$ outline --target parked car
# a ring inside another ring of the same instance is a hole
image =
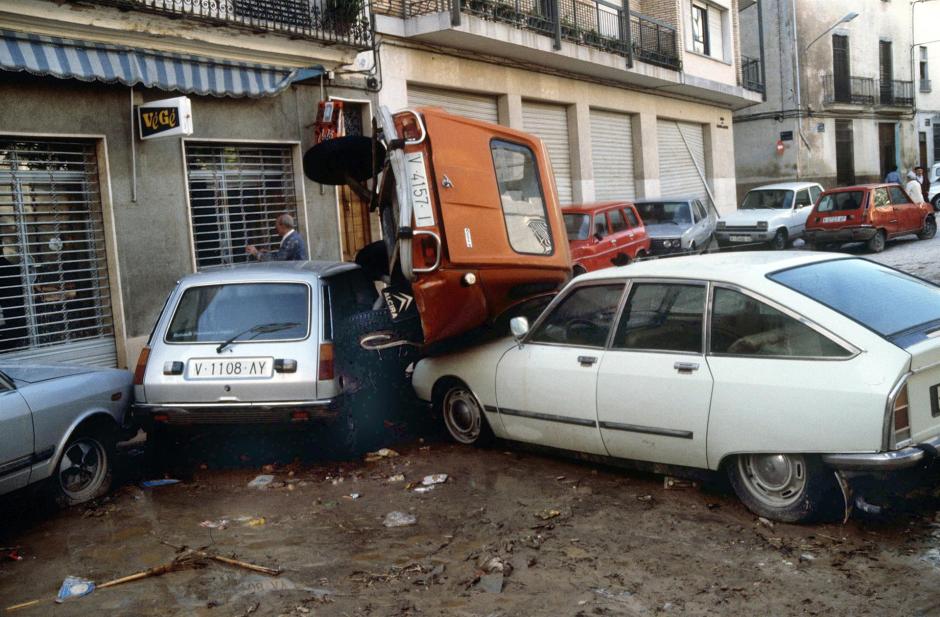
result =
[[[472,445],[492,436],[593,455],[645,462],[647,468],[724,471],[743,504],[759,515],[783,521],[801,521],[825,514],[830,506],[844,504],[834,470],[856,486],[873,474],[913,468],[933,458],[940,446],[940,338],[933,336],[940,324],[940,287],[870,261],[841,255],[797,252],[763,253],[754,252],[653,260],[587,274],[571,281],[531,326],[521,317],[510,322],[514,336],[454,354],[419,361],[412,380],[418,397],[434,406],[454,440]]]
[[[774,184],[757,187],[748,192],[738,210],[722,217],[717,223],[716,238],[720,245],[767,243],[772,249],[781,250],[803,235],[806,221],[816,200],[823,191],[823,187],[817,183],[792,182]]]
[[[642,221],[632,203],[623,201],[575,205],[562,208],[574,266],[573,270],[575,275],[615,265],[620,266],[649,255],[650,241]]]
[[[697,197],[664,197],[666,198],[637,200],[635,204],[651,240],[651,253],[656,256],[673,254],[701,252],[707,249],[714,236],[718,218],[717,213],[711,205],[706,206]]]
[[[920,239],[930,239],[936,235],[936,222],[932,207],[927,204],[914,204],[902,187],[895,184],[872,184],[832,189],[824,192],[814,207],[807,221],[805,233],[806,241],[811,248],[822,248],[827,245],[851,242],[866,242],[869,251],[878,252],[883,251],[887,240],[904,235],[917,234]]]
[[[940,211],[940,162],[937,162],[926,171],[930,182],[930,190],[928,195],[924,196],[926,200],[933,206],[934,211]]]
[[[0,495],[31,485],[46,483],[55,501],[61,506],[80,504],[104,495],[110,487],[115,444],[126,431],[127,411],[131,402],[132,378],[128,371],[64,365],[41,365],[0,362]]]
[[[358,343],[358,333],[390,327],[388,310],[371,310],[378,296],[374,285],[356,264],[296,261],[253,263],[207,270],[183,277],[172,291],[139,358],[134,377],[135,391],[134,414],[148,430],[179,425],[333,423],[347,419],[342,403],[351,378],[363,382],[376,377],[378,354],[363,352]],[[394,372],[376,378],[394,380]],[[165,435],[156,430],[157,442]],[[395,358],[394,351],[383,356]]]

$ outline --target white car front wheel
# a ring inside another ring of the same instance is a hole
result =
[[[803,522],[826,516],[839,494],[834,474],[825,468],[816,458],[799,454],[742,454],[737,456],[726,466],[730,482],[740,500],[753,512],[766,518],[788,523]]]

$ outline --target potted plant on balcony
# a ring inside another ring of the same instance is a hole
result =
[[[562,18],[561,29],[562,37],[576,42],[580,42],[580,30],[567,18]]]
[[[516,10],[515,4],[506,0],[500,0],[495,4],[494,11],[494,16],[498,19],[505,21],[515,22],[520,20],[524,14],[523,14]]]
[[[353,27],[359,25],[359,21],[363,11],[363,4],[364,0],[325,0],[323,11],[323,15],[322,22],[324,30],[331,30],[339,35],[345,35],[349,34]]]
[[[466,5],[472,13],[486,17],[492,14],[493,3],[489,0],[467,0]]]

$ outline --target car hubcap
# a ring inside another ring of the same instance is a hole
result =
[[[760,501],[772,507],[786,507],[795,503],[802,497],[806,484],[806,465],[802,456],[779,454],[756,454],[739,457],[738,461],[742,478],[750,493]]]
[[[459,442],[469,444],[477,440],[481,430],[481,415],[479,407],[473,395],[464,388],[456,388],[449,391],[445,397],[444,404],[444,413],[446,426],[453,437]]]
[[[88,439],[82,439],[69,445],[62,458],[58,472],[60,485],[64,493],[70,497],[74,497],[92,487],[98,486],[106,472],[106,455],[102,446],[96,440]]]

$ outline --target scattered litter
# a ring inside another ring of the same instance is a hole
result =
[[[568,558],[576,560],[585,559],[590,558],[590,553],[584,549],[576,546],[568,546],[563,549],[563,551]]]
[[[361,493],[352,493],[343,497],[346,499],[352,500],[356,500],[361,497]]]
[[[252,488],[263,489],[268,487],[274,480],[274,476],[265,474],[256,476],[253,480],[248,483],[248,488]]]
[[[225,530],[228,526],[230,522],[226,519],[220,519],[216,520],[208,520],[202,521],[199,525],[204,528],[220,530]]]
[[[176,479],[158,479],[154,480],[147,480],[140,483],[142,487],[147,488],[151,488],[172,485],[180,483],[180,480]]]
[[[512,565],[497,556],[486,558],[484,555],[478,562],[480,571],[487,574],[501,573],[507,575],[512,572]]]
[[[668,490],[676,490],[696,487],[696,483],[694,481],[677,478],[676,477],[666,476],[664,479],[664,488]]]
[[[774,527],[774,523],[768,519],[764,517],[758,517],[758,522],[762,525],[769,528],[773,529]]]
[[[19,553],[20,547],[16,547],[0,547],[0,560],[15,561],[23,561],[23,556]]]
[[[535,514],[537,518],[544,521],[552,519],[560,516],[561,514],[560,510],[551,509],[547,509],[542,511]]]
[[[405,478],[404,474],[399,473],[388,477],[386,480],[387,483],[391,483],[404,482]]]
[[[480,577],[479,582],[479,587],[484,591],[490,593],[500,593],[503,591],[504,577],[503,573],[495,573],[493,574],[487,574]]]
[[[245,525],[249,527],[258,527],[266,525],[266,519],[263,517],[256,517],[258,518],[253,518],[247,521]]]
[[[432,474],[424,477],[420,483],[424,486],[431,486],[444,483],[448,480],[448,474]]]
[[[416,524],[417,520],[415,516],[410,514],[398,511],[392,511],[387,514],[384,520],[383,525],[388,528],[408,526]]]
[[[343,483],[344,481],[344,477],[340,476],[340,477],[332,479],[331,483],[335,486]]]
[[[650,502],[653,500],[653,496],[649,494],[645,495],[640,495],[636,497],[637,500],[641,502]]]
[[[387,458],[392,458],[400,456],[399,453],[394,450],[386,448],[383,448],[375,452],[371,452],[366,454],[365,459],[366,462],[373,462]]]
[[[93,581],[87,580],[72,576],[68,576],[64,580],[62,584],[55,600],[56,603],[62,603],[67,600],[74,598],[82,597],[91,593],[95,589],[95,585]]]
[[[921,557],[921,561],[923,561],[937,568],[940,568],[940,548],[931,548]]]
[[[432,485],[430,486],[418,486],[413,489],[413,492],[416,493],[422,494],[430,492],[436,488],[436,486]]]
[[[566,476],[562,475],[558,475],[560,476],[556,476],[555,479],[557,481],[562,481],[566,479]]]
[[[707,509],[712,510],[718,509],[722,506],[721,505],[720,503],[707,503],[706,506]]]
[[[802,562],[811,562],[815,561],[815,557],[811,554],[807,553],[804,553],[799,556],[799,561]]]
[[[313,595],[319,600],[335,593],[334,591],[326,589],[309,587],[298,584],[287,578],[271,578],[254,575],[248,575],[239,587],[239,591],[232,596],[236,598],[251,594],[265,594],[274,592],[289,591],[301,591],[309,593]]]
[[[270,464],[267,464],[262,466],[262,472],[266,474],[270,474],[274,472],[274,465]]]
[[[620,601],[625,601],[633,595],[632,592],[625,590],[617,591],[607,588],[595,588],[591,590],[600,597],[611,600]]]

